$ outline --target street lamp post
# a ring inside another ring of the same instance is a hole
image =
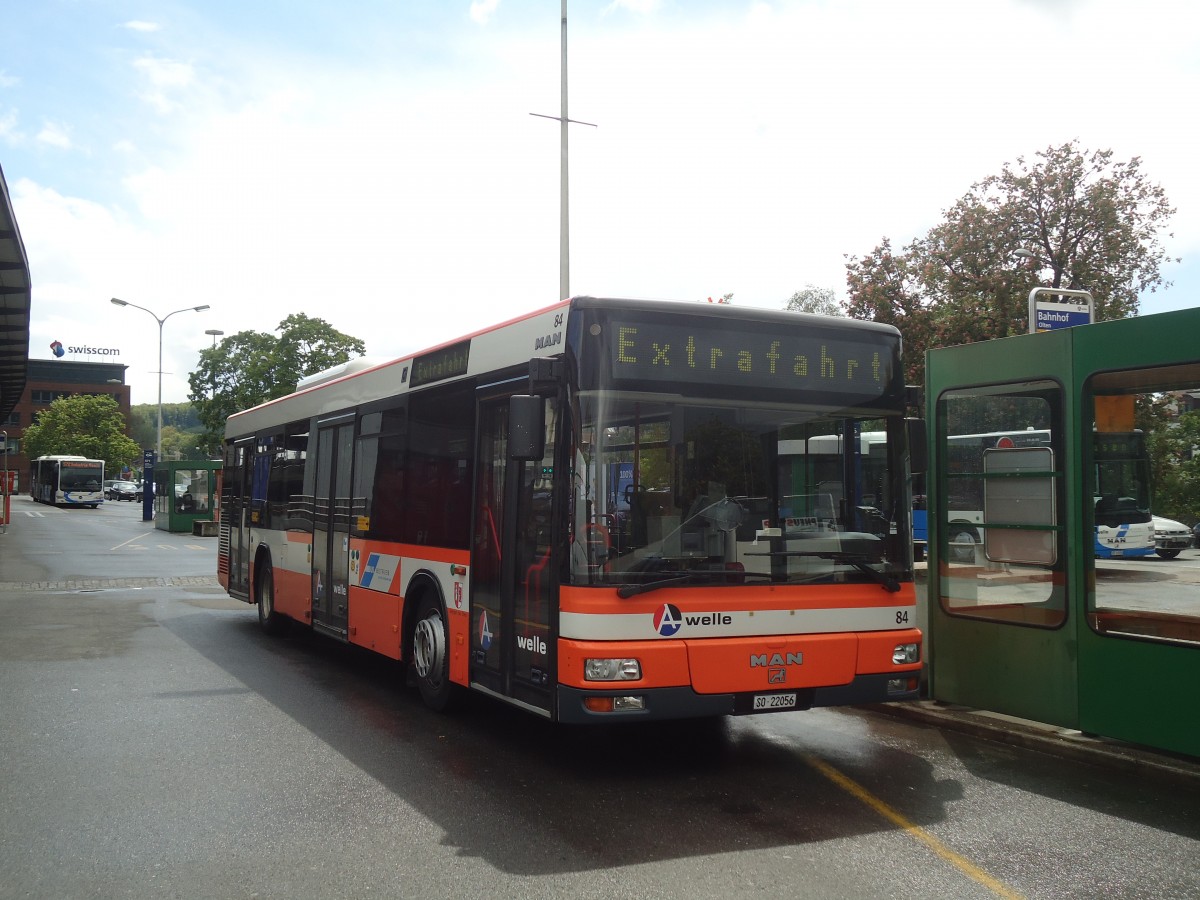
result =
[[[1028,259],[1037,263],[1043,267],[1051,269],[1054,274],[1054,278],[1052,284],[1053,287],[1059,287],[1066,276],[1065,269],[1053,260],[1048,260],[1027,249],[1022,248],[1014,251],[1014,256],[1024,259]],[[1074,284],[1074,278],[1071,278],[1068,285],[1071,288]]]
[[[217,338],[224,335],[223,330],[217,329],[206,329],[205,334],[212,337],[212,348],[215,352],[215,347],[217,342]],[[210,388],[210,400],[215,402],[216,384],[216,375],[215,370],[212,373]],[[211,455],[213,447],[209,446],[207,448]]]
[[[132,307],[146,312],[152,316],[158,324],[159,329],[158,350],[158,393],[156,439],[156,461],[162,461],[162,448],[161,444],[162,432],[162,380],[163,326],[166,320],[178,313],[188,311],[194,311],[199,312],[211,308],[207,304],[175,310],[160,318],[157,314],[147,308],[113,297],[110,303],[124,307]]]

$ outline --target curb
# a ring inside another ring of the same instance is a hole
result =
[[[1200,759],[1127,743],[1074,730],[1021,719],[996,713],[932,701],[917,701],[866,705],[859,708],[896,718],[900,718],[1005,744],[1012,745],[1119,771],[1200,788]]]

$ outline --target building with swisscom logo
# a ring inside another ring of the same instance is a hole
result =
[[[120,363],[79,361],[60,359],[28,359],[25,388],[18,401],[0,426],[8,434],[8,467],[18,473],[18,491],[24,492],[29,470],[29,460],[23,451],[22,442],[24,431],[55,399],[75,395],[112,396],[116,401],[126,424],[128,434],[131,408],[131,389],[125,382],[126,365]]]

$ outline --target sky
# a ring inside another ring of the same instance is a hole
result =
[[[51,343],[120,351],[63,358],[125,363],[134,405],[157,401],[159,324],[163,317],[163,401],[182,402],[208,330],[273,332],[289,313],[303,312],[365,341],[368,356],[386,359],[413,353],[559,300],[560,124],[561,97],[561,0],[113,0],[40,0],[4,4],[0,34],[0,159],[28,256],[32,282],[30,357],[52,359]],[[1085,151],[1112,150],[1117,161],[1135,157],[1176,208],[1164,244],[1174,261],[1162,273],[1173,286],[1142,297],[1142,315],[1200,305],[1200,133],[1192,114],[1200,89],[1200,5],[1184,0],[972,0],[570,0],[568,11],[568,106],[569,128],[570,294],[697,300],[733,293],[734,304],[781,309],[793,293],[811,285],[845,295],[845,261],[867,254],[886,237],[897,247],[926,232],[972,184],[1044,149],[1076,140]],[[115,296],[150,311],[113,306]]]

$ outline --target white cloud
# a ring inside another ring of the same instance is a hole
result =
[[[606,16],[620,9],[626,10],[641,15],[647,15],[656,11],[660,6],[660,0],[615,0],[603,9],[601,15]]]
[[[16,110],[8,110],[6,111],[0,111],[0,139],[10,145],[16,145],[20,143],[24,140],[24,135],[18,130],[18,115]]]
[[[1116,3],[1095,0],[1049,19],[1036,3],[1001,4],[985,15],[977,4],[756,4],[722,7],[669,23],[649,15],[632,29],[575,14],[570,28],[570,114],[600,127],[570,127],[572,292],[696,299],[733,292],[735,303],[778,308],[805,283],[844,291],[845,254],[866,254],[885,235],[899,245],[925,230],[973,183],[1017,158],[1077,137],[1087,149],[1112,148],[1119,159],[1138,155],[1178,208],[1179,253],[1200,253],[1200,186],[1191,173],[1200,143],[1184,114],[1197,82],[1196,28],[1178,21],[1170,30],[1153,0],[1139,14],[1137,28],[1165,32],[1157,89],[1132,75],[1143,62],[1100,23],[1129,20]],[[135,61],[145,95],[157,111],[178,114],[113,143],[110,164],[127,172],[118,199],[104,206],[19,180],[14,201],[34,272],[36,353],[74,328],[115,335],[138,403],[153,398],[157,329],[147,314],[110,306],[112,295],[163,313],[207,303],[212,310],[173,317],[164,329],[164,398],[182,401],[206,329],[271,331],[289,312],[304,311],[366,341],[369,355],[394,356],[423,348],[558,299],[559,128],[529,112],[557,112],[560,50],[556,3],[544,30],[499,38],[493,29],[463,28],[443,50],[456,65],[421,69],[416,79],[398,66],[274,55],[257,46],[252,60],[224,47],[221,68],[201,53],[203,78],[185,50]],[[1061,34],[1069,26],[1103,67],[1085,63],[1068,108],[1047,98],[1047,60],[1062,57]],[[472,4],[473,22],[492,22],[498,2]],[[238,84],[237,102],[208,88],[209,82]],[[18,134],[14,113],[0,119],[0,139]],[[628,0],[607,8],[645,13],[652,5]],[[161,132],[171,140],[167,151],[153,144]],[[986,46],[964,37],[987,32]]]
[[[179,106],[178,94],[196,83],[195,71],[191,64],[152,56],[144,56],[134,61],[133,65],[149,85],[140,95],[155,110],[164,114],[176,110]]]
[[[156,23],[137,20],[131,20],[123,23],[122,27],[133,31],[148,33],[160,31],[160,25]]]
[[[476,0],[470,4],[469,13],[471,20],[481,25],[487,25],[500,4],[500,0]]]
[[[40,143],[62,149],[70,149],[72,144],[67,127],[57,123],[45,122],[37,135],[36,139]]]

